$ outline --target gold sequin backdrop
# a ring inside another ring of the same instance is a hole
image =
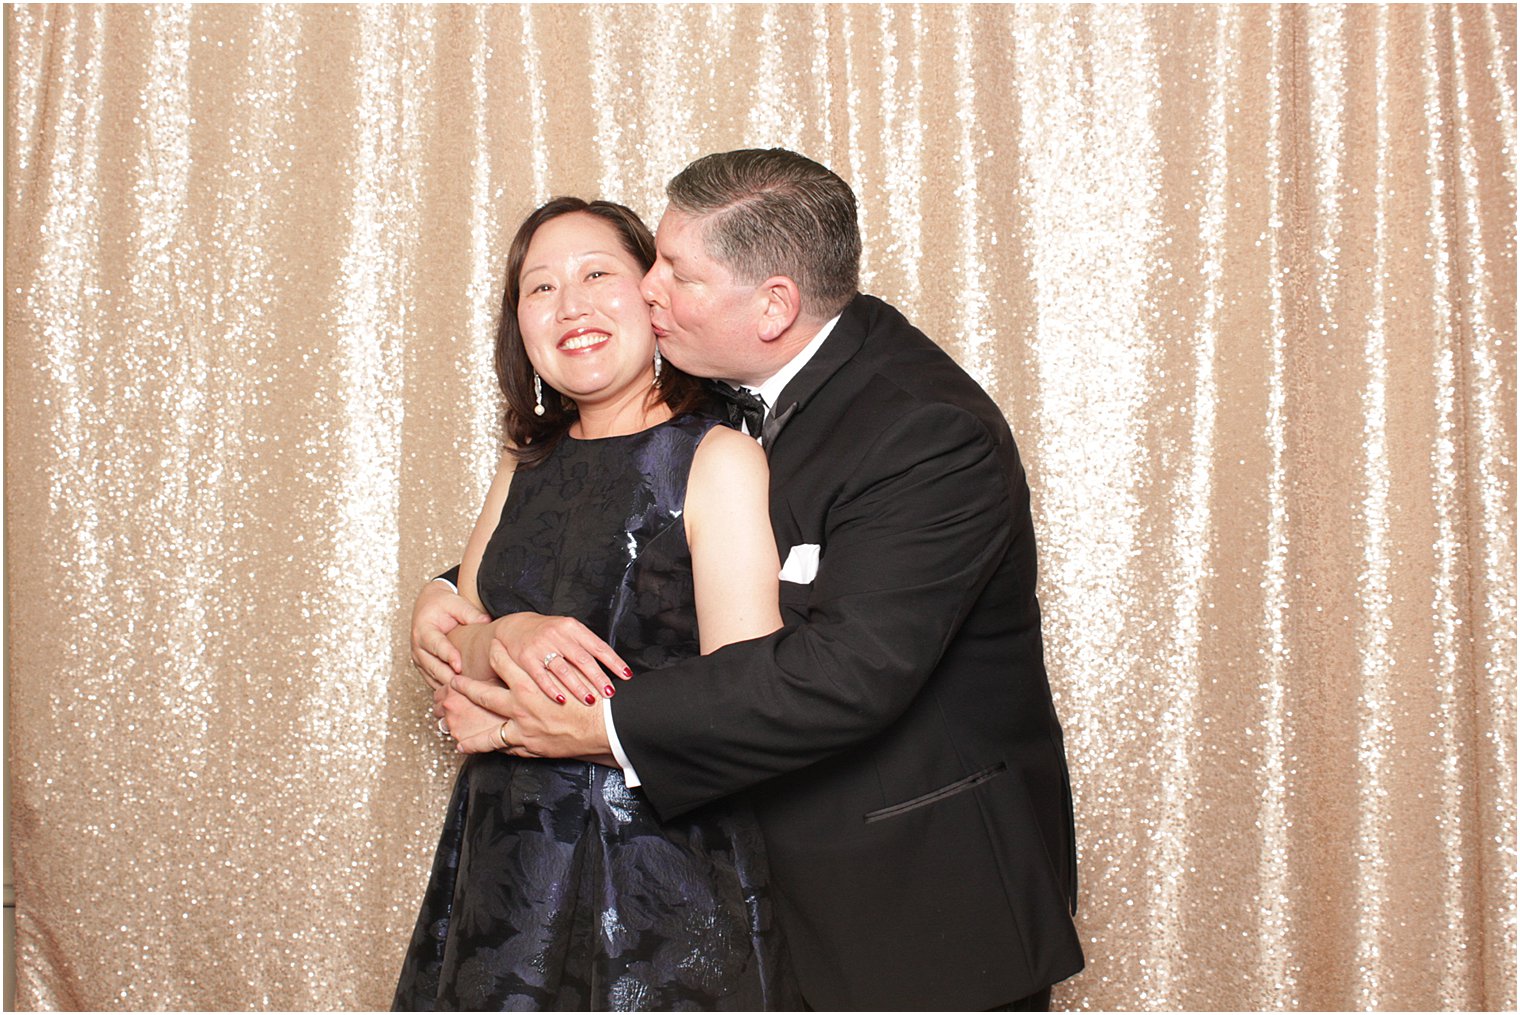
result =
[[[527,209],[558,191],[615,198],[657,217],[665,179],[697,154],[750,144],[793,146],[835,167],[862,196],[866,288],[901,306],[990,389],[1014,423],[1035,492],[1051,670],[1075,774],[1088,971],[1056,990],[1057,1006],[1119,1008],[1513,1008],[1515,1001],[1515,15],[1512,7],[1207,8],[766,7],[14,8],[7,12],[5,410],[11,819],[21,1006],[107,1008],[349,1008],[387,1005],[453,770],[406,655],[404,615],[423,578],[456,559],[495,457],[490,342],[506,238]]]

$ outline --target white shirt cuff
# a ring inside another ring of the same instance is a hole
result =
[[[616,732],[612,714],[611,699],[605,698],[601,702],[603,710],[604,724],[610,750],[614,758],[623,772],[625,784],[629,787],[639,787],[641,783],[635,770],[623,750]]]
[[[440,582],[446,585],[457,595],[458,591],[457,584],[444,577],[441,576],[430,579],[435,582]]]

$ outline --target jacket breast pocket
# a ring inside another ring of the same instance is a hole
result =
[[[788,626],[806,619],[809,612],[809,602],[813,586],[786,581],[781,581],[778,595],[783,624]]]
[[[863,818],[867,824],[899,816],[913,810],[933,804],[969,790],[1005,772],[1007,768],[1006,762],[999,762],[963,778],[916,797],[866,813]]]

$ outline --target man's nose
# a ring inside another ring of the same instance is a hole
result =
[[[646,303],[652,306],[663,306],[663,290],[656,275],[661,271],[657,262],[649,270],[641,281],[640,292]]]

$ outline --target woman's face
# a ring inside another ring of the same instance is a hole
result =
[[[528,247],[521,272],[517,317],[529,359],[545,383],[573,399],[581,409],[648,387],[653,381],[654,339],[647,306],[639,290],[644,268],[624,249],[615,226],[593,215],[574,211],[551,220],[538,227]]]

